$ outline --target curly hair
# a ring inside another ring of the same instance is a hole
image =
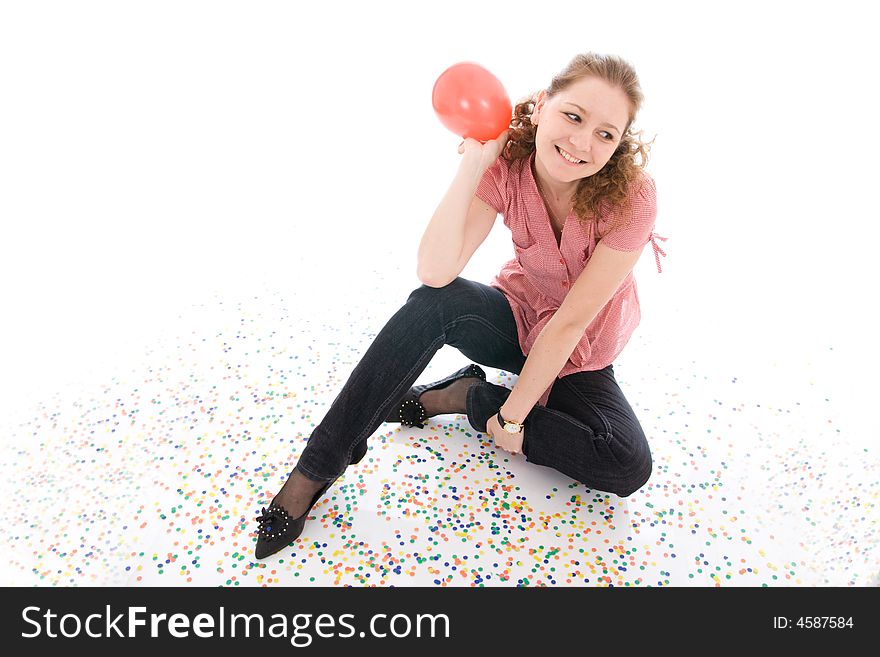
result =
[[[609,231],[627,223],[631,215],[628,199],[631,185],[640,183],[652,142],[646,143],[641,140],[642,131],[633,131],[632,126],[644,99],[636,72],[630,63],[617,56],[587,52],[574,57],[566,68],[553,77],[546,96],[551,98],[578,80],[590,76],[599,78],[623,91],[630,100],[630,116],[619,145],[605,166],[595,174],[579,181],[575,194],[574,209],[579,221],[583,224],[597,219],[603,209],[611,212],[613,217],[608,226]],[[537,127],[530,120],[539,95],[535,92],[517,102],[514,108],[508,142],[502,156],[509,161],[528,157],[534,152]]]

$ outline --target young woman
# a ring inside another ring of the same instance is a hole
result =
[[[619,57],[588,53],[579,55],[543,90],[516,105],[509,130],[485,144],[467,138],[459,147],[462,159],[457,173],[425,231],[418,250],[418,276],[422,283],[378,334],[309,440],[286,484],[258,519],[256,558],[263,558],[284,548],[300,535],[310,509],[350,464],[358,463],[367,451],[367,439],[383,421],[421,427],[427,418],[441,413],[465,413],[472,427],[491,436],[497,447],[539,465],[549,466],[592,488],[627,497],[646,483],[653,467],[649,447],[639,422],[615,379],[612,365],[641,319],[633,268],[646,244],[651,241],[659,270],[660,249],[655,240],[656,195],[654,181],[644,170],[649,148],[631,128],[643,99],[635,70]],[[488,286],[458,276],[490,231],[499,213],[511,232],[515,254]],[[474,362],[520,374],[513,390],[486,382],[483,370],[474,363],[431,385],[411,387],[443,344],[454,346]]]

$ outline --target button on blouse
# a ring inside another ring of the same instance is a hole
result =
[[[598,221],[580,222],[572,210],[566,219],[558,245],[545,205],[532,172],[533,153],[528,157],[509,162],[501,157],[486,171],[478,185],[476,195],[502,215],[511,233],[514,255],[489,284],[500,290],[508,300],[516,322],[522,354],[527,355],[540,333],[561,305],[572,282],[577,279],[600,241],[611,248],[624,251],[636,250],[651,241],[659,272],[661,255],[666,255],[654,239],[666,240],[653,232],[656,215],[656,188],[653,180],[646,172],[630,191],[632,219],[624,226],[608,231],[612,217],[610,211],[600,214]],[[626,345],[641,319],[636,282],[631,271],[613,296],[589,326],[560,372],[559,377],[582,371],[596,371],[612,363]],[[545,406],[550,392],[549,387],[538,402]]]

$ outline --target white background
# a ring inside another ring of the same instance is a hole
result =
[[[578,2],[545,8],[533,1],[413,3],[175,2],[4,2],[0,7],[0,248],[2,416],[7,421],[27,413],[34,401],[64,385],[87,385],[96,367],[111,372],[115,362],[145,345],[184,308],[219,290],[234,299],[260,284],[341,299],[348,280],[401,269],[401,288],[416,288],[415,253],[421,233],[455,173],[458,139],[439,124],[429,103],[433,81],[448,65],[466,60],[479,62],[501,79],[513,100],[541,87],[579,51],[619,53],[637,66],[647,101],[636,125],[656,139],[649,169],[659,185],[658,233],[669,237],[663,275],[656,275],[649,251],[638,265],[646,335],[663,334],[666,359],[754,368],[821,359],[823,381],[864,437],[878,425],[869,415],[877,366],[874,256],[880,231],[874,202],[877,40],[864,3],[734,2],[721,7],[699,3]],[[509,236],[500,221],[463,275],[486,283],[510,255]]]

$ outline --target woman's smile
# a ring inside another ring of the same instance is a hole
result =
[[[560,155],[561,159],[567,163],[570,166],[576,167],[586,163],[585,161],[577,159],[570,153],[558,146],[555,146],[555,148]]]

